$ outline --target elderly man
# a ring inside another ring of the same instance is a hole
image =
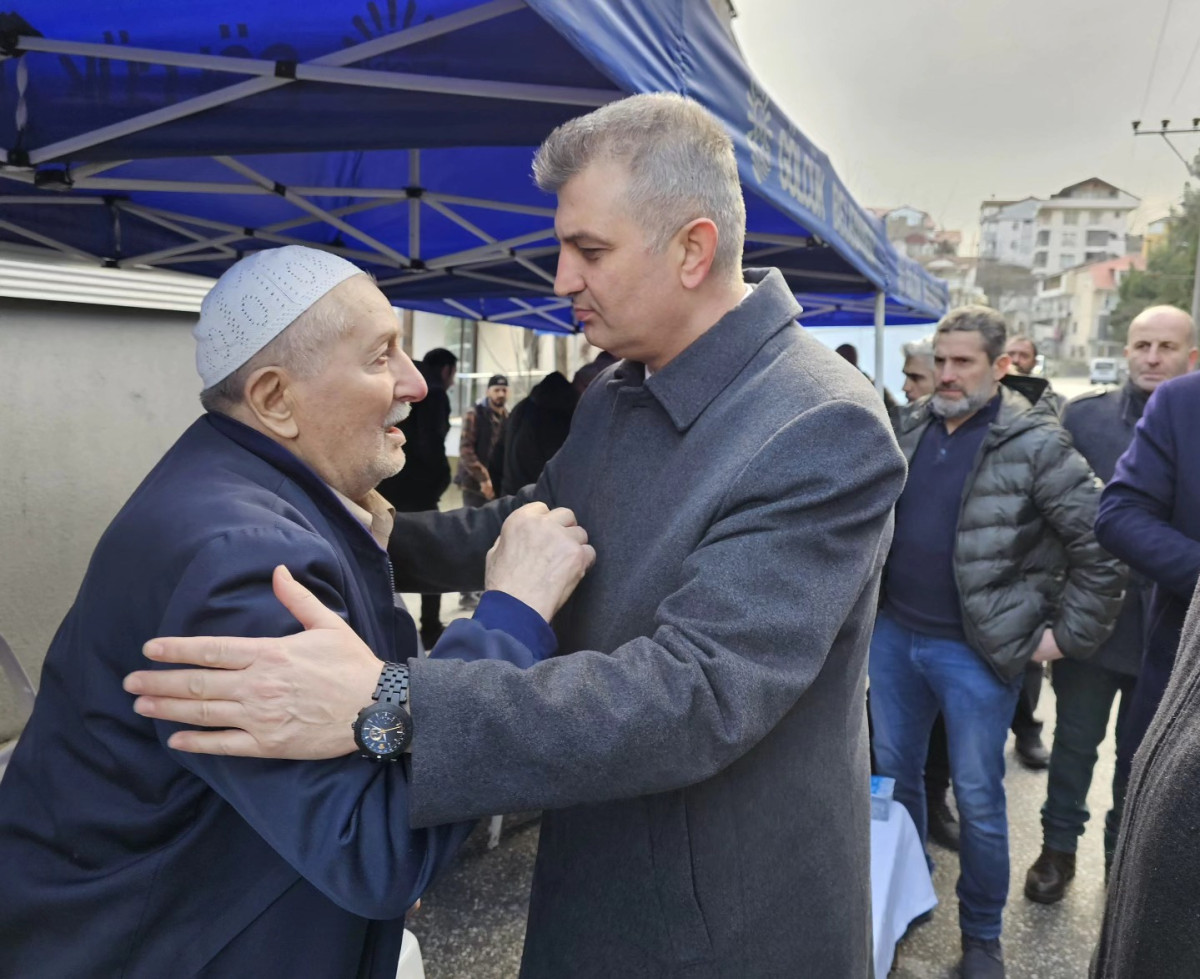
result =
[[[407,778],[402,766],[352,758],[297,764],[191,755],[170,751],[164,743],[174,727],[135,716],[121,684],[143,642],[161,632],[281,637],[299,627],[271,593],[274,568],[280,590],[303,583],[364,639],[379,684],[356,723],[356,743],[372,759],[398,755],[406,728],[407,659],[417,651],[413,622],[394,607],[386,544],[392,516],[373,486],[402,467],[404,441],[396,426],[426,386],[399,346],[397,316],[370,279],[340,257],[292,246],[250,256],[228,270],[205,299],[195,333],[206,414],[188,429],[146,478],[100,540],[76,600],[48,651],[36,706],[0,788],[0,969],[4,976],[240,977],[278,975],[389,979],[394,976],[403,935],[403,914],[471,828],[465,825],[415,830],[407,817]],[[586,567],[588,550],[569,515],[539,507],[514,514],[489,568],[490,591],[473,619],[449,627],[438,656],[494,657],[525,666],[555,646],[546,621]],[[337,720],[349,733],[354,714]]]
[[[1091,659],[1082,662],[1062,660],[1052,666],[1052,682],[1056,697],[1056,720],[1046,802],[1042,810],[1043,850],[1026,875],[1025,895],[1040,904],[1060,901],[1075,872],[1075,852],[1089,814],[1086,802],[1099,747],[1106,734],[1113,703],[1119,692],[1116,733],[1118,755],[1129,755],[1127,744],[1129,710],[1142,657],[1144,629],[1143,604],[1147,595],[1140,577],[1132,577],[1114,632]],[[1194,368],[1198,355],[1189,316],[1173,307],[1156,307],[1142,313],[1130,323],[1125,353],[1129,369],[1128,381],[1120,388],[1102,389],[1079,396],[1068,404],[1062,420],[1076,447],[1102,481],[1112,480],[1117,462],[1130,443],[1150,395],[1164,382]],[[1106,875],[1115,851],[1128,773],[1124,766],[1116,766],[1112,787],[1113,804],[1104,824],[1104,847]]]
[[[908,342],[902,345],[902,353],[904,360],[902,371],[905,379],[902,389],[909,405],[927,395],[932,394],[936,386],[934,360],[933,336],[926,336],[918,340]]]
[[[458,589],[477,581],[488,540],[510,508],[530,497],[575,508],[597,546],[597,565],[554,622],[565,654],[523,671],[497,664],[414,661],[411,818],[416,826],[496,812],[544,807],[522,971],[523,979],[814,976],[863,979],[870,973],[868,756],[864,704],[866,650],[903,462],[879,399],[861,374],[796,325],[797,305],[779,271],[740,271],[745,215],[732,143],[711,114],[677,95],[639,95],[610,104],[551,133],[534,161],[538,183],[559,196],[555,224],[561,247],[556,283],[592,342],[624,359],[594,381],[580,401],[567,441],[533,487],[477,510],[405,518],[392,535],[391,551],[401,579]],[[163,641],[160,658],[243,668],[224,672],[148,673],[130,679],[144,712],[242,730],[176,734],[179,748],[299,756],[350,751],[345,722],[380,676],[346,631],[317,629],[286,643]],[[274,712],[251,692],[265,673],[285,678],[306,721],[259,724]],[[311,664],[338,656],[339,679],[326,683]],[[340,719],[325,725],[312,710]]]
[[[952,311],[938,324],[935,343],[936,392],[903,410],[897,424],[899,442],[909,461],[909,477],[896,509],[896,533],[886,564],[883,598],[870,649],[871,710],[877,771],[896,778],[896,799],[907,806],[924,840],[926,827],[922,775],[932,723],[939,710],[945,720],[952,778],[961,826],[959,909],[963,979],[1002,979],[1004,971],[1000,934],[1009,881],[1008,839],[1003,778],[1006,735],[1027,662],[1089,656],[1112,629],[1124,580],[1118,563],[1101,550],[1091,530],[1100,493],[1094,477],[1055,419],[1032,407],[1045,381],[1022,377],[1021,394],[1009,388],[1004,319],[993,309],[968,305]]]

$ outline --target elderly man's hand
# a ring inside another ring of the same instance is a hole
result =
[[[124,689],[139,696],[133,709],[148,717],[224,730],[175,732],[169,739],[169,747],[199,753],[295,759],[321,759],[349,754],[355,750],[351,727],[360,709],[371,701],[383,664],[349,626],[281,567],[274,569],[274,594],[307,630],[290,637],[254,639],[230,637],[159,638],[146,643],[144,655],[159,662],[202,666],[210,669],[141,671],[127,676]]]
[[[588,534],[576,521],[573,512],[565,508],[550,510],[543,503],[530,503],[512,512],[504,523],[499,538],[487,555],[486,588],[504,591],[528,605],[549,621],[568,598],[595,560],[595,551],[588,543]]]

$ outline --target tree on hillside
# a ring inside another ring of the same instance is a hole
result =
[[[1126,339],[1129,324],[1138,313],[1151,305],[1168,304],[1190,311],[1191,307],[1196,258],[1197,242],[1200,237],[1200,188],[1195,188],[1185,183],[1181,207],[1172,209],[1166,240],[1149,253],[1145,271],[1131,269],[1123,277],[1119,287],[1119,300],[1110,317],[1109,327],[1111,339],[1122,342]],[[1192,168],[1194,174],[1200,173],[1200,154],[1198,154]]]

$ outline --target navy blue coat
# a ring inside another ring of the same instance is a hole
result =
[[[1104,483],[1112,481],[1118,460],[1131,443],[1137,421],[1142,417],[1148,395],[1127,382],[1122,387],[1085,393],[1069,402],[1062,415],[1062,425],[1069,433],[1077,449]],[[1138,675],[1142,657],[1144,633],[1144,607],[1148,598],[1146,580],[1136,573],[1128,580],[1123,604],[1112,634],[1085,663],[1128,675]]]
[[[352,625],[380,657],[400,660],[416,653],[415,629],[406,612],[395,610],[388,557],[315,474],[276,443],[226,417],[209,414],[193,424],[143,482],[101,538],[76,600],[48,650],[36,707],[0,788],[0,977],[177,977],[318,976],[324,979],[393,979],[403,934],[403,915],[470,830],[469,823],[416,830],[409,825],[406,765],[377,764],[355,757],[307,763],[187,755],[164,747],[171,727],[139,717],[120,685],[126,673],[146,665],[140,646],[153,636],[212,634],[276,636],[298,631],[298,624],[273,597],[269,576],[280,562]],[[490,613],[543,655],[552,650],[553,635],[535,614],[506,596],[490,593],[492,612],[449,626],[438,654],[505,658],[529,666],[535,655],[510,635],[487,627]]]
[[[1200,455],[1193,450],[1196,427],[1200,414],[1200,374],[1194,373],[1161,384],[1150,397],[1130,445],[1117,464],[1115,474],[1102,495],[1095,531],[1101,545],[1153,582],[1148,611],[1145,651],[1129,717],[1130,736],[1118,762],[1127,772],[1133,755],[1153,716],[1169,679],[1188,606],[1200,575]]]

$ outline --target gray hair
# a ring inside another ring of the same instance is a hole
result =
[[[1004,354],[1007,335],[1007,325],[1003,316],[993,308],[977,305],[967,305],[949,311],[938,324],[936,331],[937,335],[953,332],[975,332],[980,334],[990,363],[993,363]]]
[[[740,271],[745,232],[746,214],[732,141],[714,116],[696,102],[675,94],[638,94],[612,103],[558,126],[538,149],[532,165],[538,187],[553,194],[596,160],[618,160],[628,168],[630,179],[627,201],[629,212],[648,234],[652,250],[660,253],[680,228],[699,217],[712,220],[718,231],[718,242],[712,268],[715,274],[734,276]]]
[[[916,340],[907,342],[902,345],[901,350],[903,356],[906,360],[910,358],[926,359],[932,361],[934,354],[933,342],[935,336],[931,334]]]
[[[317,375],[325,366],[333,341],[345,334],[349,326],[345,304],[335,297],[336,286],[306,310],[245,363],[225,378],[201,392],[199,401],[205,410],[225,413],[243,401],[246,382],[255,371],[268,366],[282,367],[294,377],[307,378]]]

